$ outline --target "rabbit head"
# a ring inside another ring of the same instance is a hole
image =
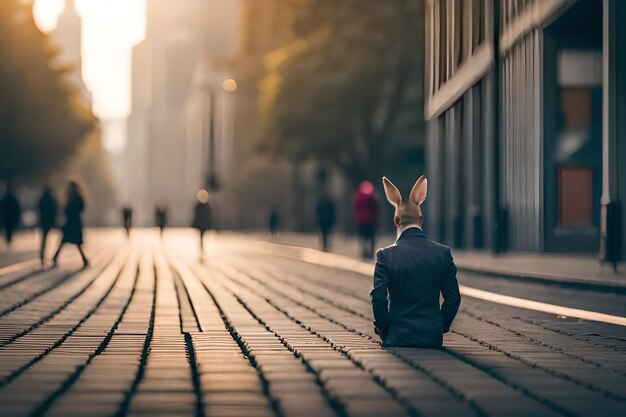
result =
[[[383,176],[383,184],[386,197],[390,204],[395,207],[394,222],[397,228],[414,224],[422,226],[423,216],[420,206],[426,198],[427,194],[427,177],[423,175],[417,180],[410,193],[408,199],[404,200],[398,188],[389,180]]]

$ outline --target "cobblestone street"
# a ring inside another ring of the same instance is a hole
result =
[[[466,295],[451,332],[445,335],[443,350],[409,349],[382,349],[373,328],[368,294],[373,280],[363,272],[372,265],[348,258],[253,240],[242,235],[212,235],[207,238],[203,263],[196,248],[197,236],[186,230],[170,230],[161,241],[154,230],[136,230],[129,241],[116,231],[90,231],[86,249],[92,266],[83,270],[72,248],[65,249],[58,268],[40,267],[35,257],[6,255],[0,270],[0,416],[116,416],[133,415],[243,417],[260,416],[626,416],[626,327],[510,306]],[[611,304],[623,307],[626,297],[607,293],[605,311],[599,294],[572,290],[550,301],[565,306],[582,308],[574,302],[595,304],[595,311],[616,313]],[[503,282],[488,290],[525,297],[524,288]],[[537,284],[528,294],[558,291]],[[472,277],[459,276],[461,284],[472,285]]]

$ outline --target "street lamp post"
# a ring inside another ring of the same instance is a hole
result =
[[[212,191],[217,191],[220,187],[220,183],[216,167],[216,143],[217,128],[216,124],[217,116],[216,106],[217,100],[217,95],[210,87],[205,89],[208,100],[209,110],[209,129],[207,129],[208,149],[208,171],[206,175],[205,182],[206,189]],[[229,78],[223,81],[221,86],[222,90],[228,93],[234,93],[237,88],[236,80]]]
[[[211,91],[208,92],[209,110],[209,128],[207,132],[208,136],[208,171],[206,175],[205,182],[206,189],[212,191],[216,191],[219,189],[219,185],[216,168],[215,143],[216,128],[215,125],[215,106],[216,101],[215,94]]]
[[[493,0],[491,4],[492,12],[492,27],[493,61],[492,100],[494,108],[492,115],[493,147],[493,188],[494,192],[493,211],[494,220],[493,229],[493,252],[497,254],[506,251],[507,231],[507,220],[506,209],[502,206],[501,177],[501,141],[502,137],[501,126],[501,77],[502,67],[500,49],[501,19],[501,11],[500,6],[501,0]]]

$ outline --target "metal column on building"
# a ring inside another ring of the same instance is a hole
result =
[[[626,5],[623,1],[611,0],[604,0],[603,5],[603,159],[603,167],[601,225],[601,241],[600,256],[602,260],[615,263],[625,258],[625,248],[622,242],[626,229],[623,220],[623,206],[621,199],[626,193],[626,167],[620,165],[620,161],[626,161],[626,147],[623,143],[626,138],[626,122],[623,115],[626,110],[626,57],[622,51],[626,44],[626,30],[623,24],[617,24],[626,18]]]

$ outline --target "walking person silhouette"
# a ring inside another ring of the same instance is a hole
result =
[[[64,210],[65,216],[65,223],[62,229],[63,236],[58,248],[53,258],[54,267],[58,265],[58,258],[64,244],[68,243],[76,245],[79,251],[83,261],[84,268],[89,267],[89,261],[85,255],[82,247],[83,241],[83,227],[81,217],[82,211],[84,210],[85,204],[82,191],[78,183],[71,181],[68,186],[67,195],[67,203]]]
[[[407,199],[403,199],[401,193],[387,178],[382,178],[387,200],[395,207],[394,222],[397,229],[397,238],[396,243],[377,252],[374,276],[374,287],[370,294],[374,318],[375,331],[381,338],[384,346],[396,346],[441,348],[443,340],[443,333],[448,332],[458,310],[461,299],[456,274],[456,268],[449,248],[428,239],[422,230],[423,216],[420,206],[425,200],[427,193],[427,179],[422,175],[414,185]],[[442,295],[444,304],[439,304]]]
[[[53,194],[51,187],[45,186],[38,202],[38,215],[39,219],[38,224],[42,234],[41,238],[40,255],[40,260],[42,265],[44,264],[46,244],[49,231],[55,227],[56,227],[56,222],[58,207],[57,202]]]
[[[132,217],[133,211],[132,207],[129,205],[122,208],[122,212],[123,226],[125,228],[127,236],[129,237],[130,235],[130,230],[132,226]]]
[[[212,214],[209,202],[209,196],[207,190],[200,190],[197,194],[197,202],[194,209],[194,215],[192,225],[192,227],[198,230],[200,234],[200,259],[203,260],[204,251],[204,247],[203,243],[204,239],[204,233],[212,228]]]
[[[268,230],[270,235],[273,236],[277,234],[279,225],[280,223],[280,215],[277,208],[274,206],[272,206],[268,218]]]
[[[13,236],[15,230],[19,224],[21,215],[21,206],[16,196],[15,196],[12,184],[8,183],[5,194],[0,200],[0,213],[5,230],[5,235],[7,244],[10,248]]]
[[[160,231],[160,235],[162,236],[167,220],[167,208],[161,205],[157,205],[155,211],[155,222]]]
[[[322,250],[326,252],[329,250],[330,240],[330,233],[336,222],[336,211],[335,202],[327,194],[323,194],[321,198],[318,201],[315,208],[317,224],[319,228],[321,236],[321,242]]]

